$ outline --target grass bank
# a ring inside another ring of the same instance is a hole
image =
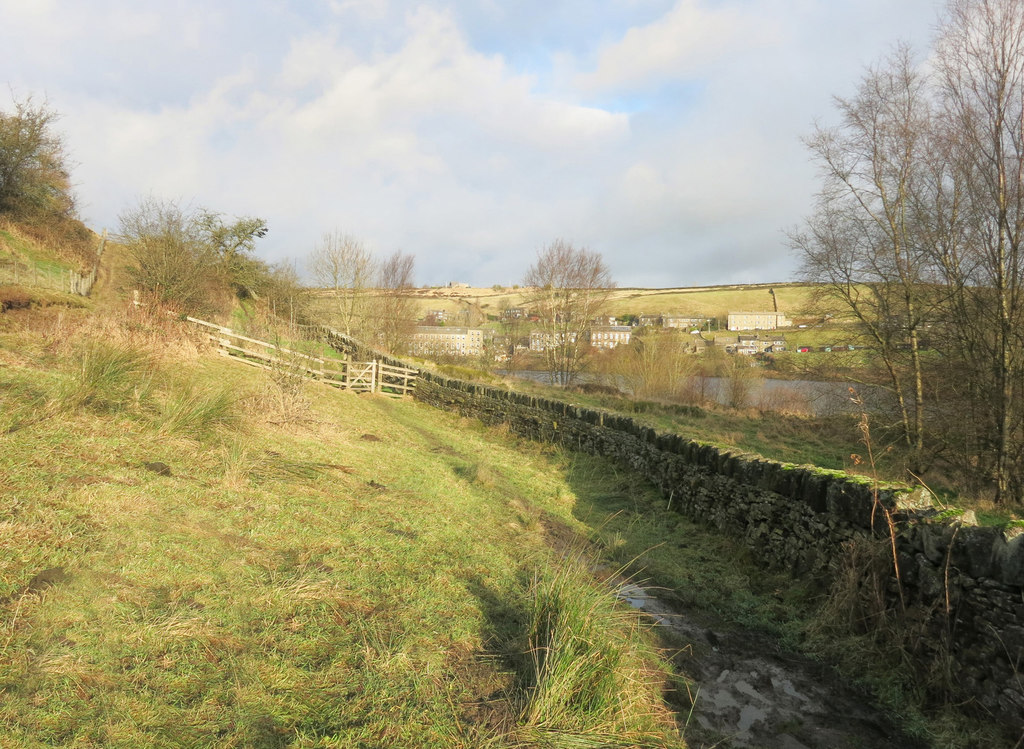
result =
[[[668,673],[639,617],[615,605],[610,590],[568,551],[589,528],[573,512],[580,498],[557,450],[514,444],[502,435],[410,402],[344,393],[281,380],[207,355],[202,345],[175,332],[173,323],[128,309],[106,319],[69,310],[0,315],[0,535],[0,731],[5,746],[76,745],[137,746],[682,746],[678,724],[661,699]]]

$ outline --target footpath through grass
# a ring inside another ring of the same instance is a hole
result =
[[[647,624],[615,603],[612,593],[572,551],[588,524],[574,516],[579,496],[562,453],[505,439],[502,435],[411,402],[339,392],[220,361],[174,331],[175,323],[129,310],[116,319],[49,310],[0,317],[0,745],[280,747],[682,746],[676,719],[661,701],[668,670],[651,647]]]

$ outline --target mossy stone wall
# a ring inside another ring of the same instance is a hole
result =
[[[622,415],[453,379],[421,370],[415,392],[416,400],[493,425],[503,424],[518,435],[609,458],[641,475],[660,489],[672,509],[742,540],[769,566],[786,568],[796,576],[810,576],[827,589],[851,557],[850,550],[860,542],[872,543],[895,557],[885,592],[891,609],[907,628],[922,634],[910,644],[921,673],[945,673],[953,697],[1011,728],[1024,729],[1024,527],[978,527],[967,514],[949,516],[934,509],[926,492],[905,487],[876,487],[862,478],[809,466],[796,466],[738,453],[646,427]],[[341,350],[353,351],[354,342],[332,333],[328,340]],[[363,349],[356,354],[407,367],[403,362]]]

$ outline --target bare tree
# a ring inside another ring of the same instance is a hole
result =
[[[582,368],[589,345],[587,336],[594,319],[606,305],[614,285],[610,272],[599,254],[577,247],[560,238],[540,252],[536,263],[530,267],[524,279],[524,284],[530,288],[525,300],[538,314],[545,347],[545,358],[552,383],[570,386]]]
[[[508,374],[513,374],[520,369],[522,354],[521,342],[526,328],[526,323],[521,308],[513,307],[511,300],[507,297],[503,297],[499,303],[500,328],[503,334],[505,349],[504,368]]]
[[[212,251],[204,241],[194,212],[188,211],[175,202],[148,197],[120,214],[118,241],[124,245],[128,262],[126,270],[134,283],[161,303],[176,305],[185,311],[201,313],[216,311],[219,306],[214,299],[216,283],[212,271],[217,263]]]
[[[696,365],[696,357],[686,351],[689,335],[678,331],[661,331],[648,330],[634,337],[628,347],[617,347],[612,358],[611,370],[625,380],[636,398],[662,398],[674,401],[682,399]]]
[[[975,418],[994,434],[992,475],[997,502],[1021,496],[1022,401],[1024,381],[1024,260],[1024,3],[1019,0],[952,0],[943,28],[937,58],[942,83],[941,94],[954,154],[955,178],[964,194],[964,241],[956,256],[944,258],[949,283],[956,293],[953,321],[961,342],[971,356]]]
[[[332,290],[339,324],[346,335],[356,335],[361,322],[365,318],[369,287],[373,281],[376,268],[373,257],[359,239],[337,231],[325,233],[309,257],[307,263],[315,281],[319,286]]]
[[[934,307],[940,300],[931,282],[933,249],[945,219],[936,214],[934,171],[930,167],[935,145],[928,82],[917,70],[908,47],[900,47],[883,65],[867,71],[854,98],[836,100],[842,122],[834,128],[819,128],[807,142],[821,169],[824,182],[816,212],[803,230],[789,236],[802,258],[802,274],[809,280],[820,282],[823,296],[840,302],[858,321],[864,343],[874,349],[887,375],[888,385],[895,397],[904,442],[919,462],[925,446],[925,414],[921,331],[934,315]]]
[[[397,354],[403,352],[408,343],[415,320],[417,305],[410,293],[414,286],[414,256],[397,251],[379,265],[377,277],[377,293],[373,305],[372,314],[376,328],[376,337],[379,344],[386,351]]]
[[[966,473],[990,483],[998,503],[1024,497],[1024,171],[1024,0],[950,0],[933,58],[934,80],[927,81],[915,71],[905,50],[866,77],[855,99],[838,101],[843,123],[835,130],[820,130],[810,144],[826,174],[818,211],[792,242],[803,254],[805,271],[846,304],[875,343],[899,401],[908,445],[919,452],[926,437],[940,431],[941,443],[957,446],[955,458]],[[918,329],[933,325],[938,344],[936,353],[922,358]],[[932,404],[924,402],[927,385],[937,392]]]

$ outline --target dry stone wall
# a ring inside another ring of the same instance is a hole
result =
[[[660,489],[672,509],[741,539],[766,563],[828,586],[861,542],[884,549],[889,579],[883,594],[906,630],[921,635],[908,642],[922,674],[943,674],[952,696],[1015,731],[1024,730],[1024,527],[995,528],[974,526],[970,515],[952,515],[935,510],[926,492],[899,487],[875,487],[860,478],[807,466],[794,466],[734,452],[642,426],[626,416],[458,380],[423,371],[419,374],[414,398],[433,406],[494,425],[503,424],[517,434],[605,457],[635,471]]]

